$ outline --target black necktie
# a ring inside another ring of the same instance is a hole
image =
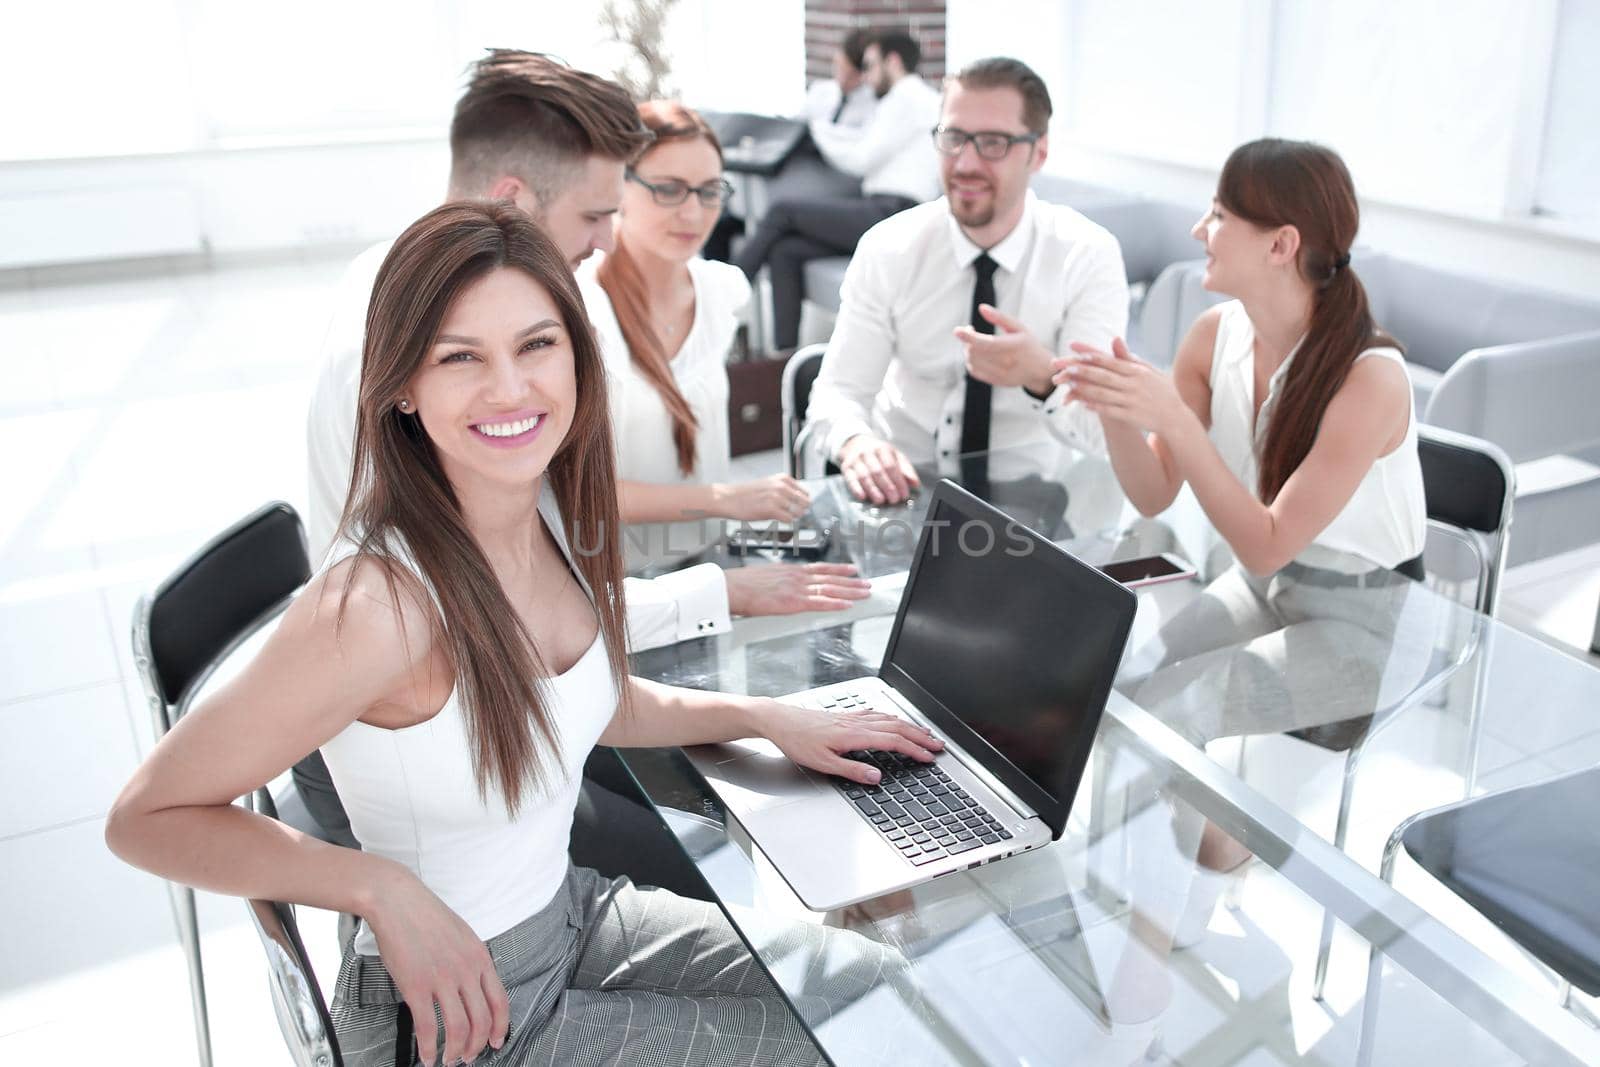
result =
[[[841,99],[830,121],[833,124],[838,124],[848,102],[848,94],[841,91]]]
[[[990,446],[989,442],[992,399],[992,386],[976,379],[969,373],[966,377],[965,400],[959,451],[964,454],[986,452]],[[994,273],[999,265],[986,253],[982,253],[973,263],[976,277],[970,319],[972,329],[985,334],[994,334],[994,326],[979,314],[979,304],[995,305]],[[962,460],[963,480],[971,491],[982,497],[987,471],[987,460]]]

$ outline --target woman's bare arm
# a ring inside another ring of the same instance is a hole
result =
[[[600,743],[622,747],[645,747],[710,743],[765,736],[798,764],[827,773],[864,782],[877,781],[878,771],[864,763],[843,758],[842,753],[866,749],[898,751],[924,761],[932,760],[943,744],[926,731],[900,717],[874,712],[840,715],[786,705],[771,699],[746,697],[673,687],[637,678],[629,678],[632,706],[630,713],[617,715],[600,738]]]
[[[510,1007],[486,949],[470,928],[400,864],[363,851],[329,845],[232,803],[266,783],[364,715],[420,720],[439,709],[423,707],[437,687],[428,675],[432,642],[426,618],[404,594],[397,607],[377,566],[351,562],[314,581],[290,607],[262,650],[240,675],[185,717],[160,741],[117,799],[107,820],[106,842],[123,860],[175,881],[226,894],[288,901],[358,914],[371,924],[386,965],[415,1017],[422,1061],[431,1064],[435,1047],[433,1004],[443,1013],[447,1059],[470,1055],[504,1040]],[[346,567],[359,566],[342,627],[335,624]]]

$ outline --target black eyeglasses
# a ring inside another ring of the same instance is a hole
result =
[[[682,180],[672,179],[660,182],[651,182],[642,178],[630,168],[626,172],[626,177],[649,190],[654,203],[661,206],[671,207],[683,204],[691,194],[696,195],[702,206],[708,209],[718,209],[730,199],[734,187],[724,178],[698,186],[692,186]]]
[[[1019,143],[1032,145],[1038,141],[1040,135],[1032,133],[1016,135],[995,131],[982,131],[975,133],[940,125],[931,130],[936,149],[944,154],[952,156],[958,155],[968,143],[972,143],[981,158],[992,161],[1003,160],[1014,145]]]

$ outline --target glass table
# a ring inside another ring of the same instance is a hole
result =
[[[808,912],[676,749],[624,751],[628,767],[829,1057],[836,1063],[1131,1063],[1409,1062],[1424,1055],[1475,1063],[1600,1063],[1600,1036],[1558,1005],[1553,983],[1461,902],[1404,864],[1393,887],[1375,875],[1386,837],[1405,816],[1438,804],[1600,762],[1600,672],[1417,583],[1375,589],[1392,614],[1385,641],[1290,643],[1271,664],[1293,682],[1328,674],[1330,655],[1347,655],[1322,687],[1250,690],[1250,699],[1267,705],[1331,693],[1376,713],[1356,741],[1359,759],[1325,736],[1320,745],[1274,734],[1202,746],[1129,698],[1162,657],[1164,628],[1199,597],[1199,583],[1181,581],[1144,590],[1119,689],[1112,697],[1066,833],[1050,847],[835,913]],[[836,478],[814,485],[814,520],[835,525],[829,552],[872,576],[878,596],[841,615],[739,621],[733,632],[634,655],[634,671],[648,678],[700,688],[778,696],[877,670],[928,492],[893,510],[857,505]],[[1227,565],[1201,509],[1187,496],[1156,521],[1137,518],[1102,460],[1065,454],[1051,470],[991,480],[990,500],[1092,562],[1176,550],[1213,576]],[[1182,909],[1194,872],[1173,828],[1203,816],[1249,847],[1258,859],[1232,881],[1204,939],[1175,951],[1151,933]],[[1238,698],[1240,679],[1262,669],[1248,641],[1219,649],[1183,686],[1204,701]],[[1318,1000],[1317,948],[1325,921],[1333,931],[1327,986]],[[1366,958],[1374,947],[1380,955],[1369,992]]]

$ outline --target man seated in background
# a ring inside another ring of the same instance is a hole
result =
[[[869,123],[875,111],[878,99],[877,89],[867,78],[865,72],[865,51],[871,39],[869,30],[859,27],[846,34],[832,56],[833,78],[817,79],[808,89],[803,116],[809,122],[819,122],[847,128],[863,128]]]
[[[1114,236],[1067,206],[1039,201],[1027,185],[1046,160],[1051,102],[1044,82],[1020,60],[995,58],[975,62],[947,81],[932,145],[938,146],[944,197],[882,221],[862,237],[842,284],[840,314],[809,401],[807,418],[824,453],[840,466],[854,495],[878,504],[902,501],[918,481],[912,462],[932,463],[974,485],[986,474],[960,468],[961,454],[1004,448],[1026,448],[1042,471],[1062,440],[1084,450],[1104,450],[1098,419],[1051,384],[1050,359],[1067,355],[1074,340],[1103,347],[1126,330],[1128,291],[1120,248]]]
[[[769,266],[773,298],[773,343],[778,350],[797,345],[805,262],[815,258],[852,254],[861,235],[881,220],[938,195],[938,159],[926,133],[939,116],[939,94],[916,73],[921,51],[906,31],[890,30],[872,36],[864,49],[865,79],[881,95],[872,118],[864,128],[841,127],[829,122],[812,121],[811,136],[824,159],[834,168],[862,178],[862,198],[797,198],[775,200],[734,261],[753,280],[762,266]]]

